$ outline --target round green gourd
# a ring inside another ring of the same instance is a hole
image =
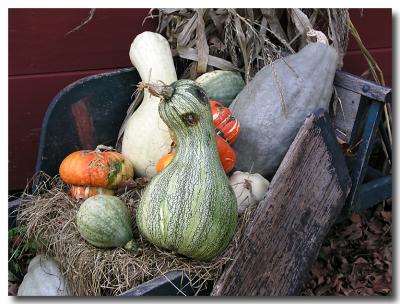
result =
[[[245,83],[240,73],[233,71],[216,70],[214,71],[205,73],[197,78],[196,81],[206,92],[210,99],[213,100],[220,101],[224,106],[228,107],[239,93],[244,87]]]
[[[80,207],[78,211],[76,220],[78,230],[84,239],[91,244],[97,247],[102,248],[123,247],[128,250],[132,250],[135,248],[135,244],[132,239],[133,235],[131,225],[130,213],[125,203],[115,196],[99,194],[91,197],[85,200]]]
[[[168,249],[194,259],[209,260],[216,256],[224,250],[231,240],[234,234],[238,217],[236,199],[219,159],[212,118],[207,95],[203,89],[193,81],[187,80],[179,80],[168,86],[162,86],[156,93],[153,87],[149,91],[164,98],[159,105],[160,116],[167,125],[173,132],[176,138],[176,154],[171,163],[162,172],[155,176],[147,186],[139,204],[136,217],[139,230],[144,237],[157,246]]]

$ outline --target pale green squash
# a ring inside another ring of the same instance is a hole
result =
[[[244,87],[245,83],[240,73],[233,71],[216,70],[214,71],[205,73],[197,78],[196,81],[206,92],[210,99],[213,100],[220,101],[224,106],[228,107],[239,93]]]
[[[130,251],[138,250],[136,242],[132,241],[133,237],[130,215],[129,211],[125,203],[115,196],[102,194],[98,194],[87,199],[83,202],[78,211],[76,218],[77,228],[83,238],[95,247],[104,248],[122,247]]]
[[[168,86],[164,86],[158,93],[153,90],[149,91],[163,98],[159,105],[159,115],[176,136],[176,155],[167,168],[153,178],[144,191],[137,212],[137,223],[140,232],[147,240],[160,247],[165,248],[194,259],[209,260],[216,256],[224,250],[231,240],[235,231],[237,220],[237,207],[235,195],[230,185],[227,177],[220,163],[208,99],[205,91],[194,82],[189,80],[179,80]]]

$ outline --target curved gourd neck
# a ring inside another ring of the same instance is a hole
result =
[[[204,161],[219,161],[218,151],[217,144],[215,139],[214,128],[211,129],[207,126],[197,126],[198,130],[194,136],[191,132],[184,131],[186,130],[181,130],[174,132],[175,136],[176,144],[176,156],[174,159],[178,161],[181,160],[189,160],[194,162],[193,165],[196,163],[200,163]]]

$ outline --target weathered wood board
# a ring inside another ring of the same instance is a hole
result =
[[[365,104],[361,102],[362,99],[360,94],[356,93],[340,87],[335,87],[338,99],[338,101],[336,104],[336,113],[334,121],[334,125],[337,137],[338,137],[343,141],[349,144],[351,144],[353,138],[356,134],[357,130],[354,130],[356,126],[356,122],[357,114],[360,118],[365,111]]]
[[[265,198],[259,205],[252,220],[248,225],[245,232],[245,237],[238,252],[215,285],[211,295],[216,296],[280,296],[297,295],[300,291],[307,274],[319,251],[322,241],[339,214],[351,186],[350,180],[344,158],[340,151],[332,126],[327,113],[320,111],[308,117],[296,137],[274,177]]]

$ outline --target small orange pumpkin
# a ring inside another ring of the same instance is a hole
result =
[[[236,154],[232,147],[231,147],[227,141],[220,136],[216,135],[218,149],[219,157],[225,173],[229,173],[234,167],[236,163]]]
[[[174,157],[175,155],[175,153],[171,152],[166,154],[160,158],[156,165],[156,169],[157,173],[159,173],[166,167],[167,167]]]
[[[217,101],[211,100],[210,102],[210,106],[213,119],[213,123],[216,130],[216,133],[222,137],[230,144],[234,143],[239,135],[240,131],[240,124],[238,120],[233,116],[231,110],[223,105],[222,103]]]
[[[230,172],[233,168],[236,162],[236,155],[233,149],[226,140],[225,140],[220,136],[216,134],[217,145],[218,149],[219,157],[222,165],[225,172],[226,173]],[[160,173],[163,169],[167,167],[174,157],[176,152],[173,151],[161,157],[157,163],[156,167],[157,173]]]
[[[114,189],[125,182],[134,175],[134,171],[132,162],[121,154],[114,151],[101,151],[97,149],[95,150],[84,150],[76,151],[67,156],[62,162],[59,169],[59,173],[61,178],[65,183],[78,186],[85,186],[98,187],[110,189]]]
[[[81,186],[79,186],[71,185],[71,195],[74,199],[78,201],[81,200],[85,200],[90,197],[99,194],[114,195],[114,191],[112,189],[108,189],[99,187]]]

